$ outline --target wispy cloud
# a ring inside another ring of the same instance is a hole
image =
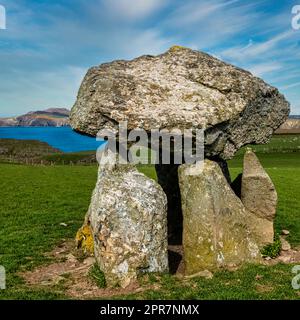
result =
[[[140,1],[126,0],[45,0],[41,1],[27,0],[1,0],[1,4],[5,5],[8,13],[8,29],[0,33],[0,113],[20,113],[32,109],[56,105],[71,107],[76,97],[76,91],[85,72],[89,67],[103,62],[121,58],[129,59],[142,54],[157,54],[164,51],[173,44],[179,44],[206,51],[222,59],[247,69],[271,83],[279,87],[293,104],[293,110],[300,113],[299,73],[300,67],[300,32],[293,31],[290,25],[291,7],[285,0],[279,3],[269,0],[256,0],[252,1],[234,0],[147,0]]]
[[[40,3],[32,2],[30,6],[27,1],[21,1],[17,4],[10,5],[8,1],[6,5],[10,17],[8,27],[5,33],[0,33],[0,61],[1,65],[0,82],[0,105],[1,113],[21,113],[32,109],[53,106],[64,106],[71,107],[74,102],[82,77],[90,66],[118,58],[131,58],[146,53],[159,54],[174,42],[161,34],[159,29],[151,26],[140,28],[135,23],[162,9],[167,1],[148,0],[133,6],[132,1],[122,0],[117,7],[117,1],[109,1],[90,0],[88,3],[82,0],[75,0],[78,6],[77,10],[61,4],[46,2]],[[130,24],[125,19],[134,19]],[[110,3],[110,10],[106,9],[108,2]],[[120,13],[124,19],[120,21]]]
[[[283,89],[290,89],[296,87],[300,87],[300,82],[296,82],[285,86],[280,87]]]
[[[258,10],[259,5],[259,1],[248,2],[237,0],[228,1],[222,0],[205,0],[201,1],[192,0],[181,3],[174,11],[170,13],[162,24],[163,28],[177,33],[178,36],[182,38],[185,43],[197,43],[198,49],[206,50],[215,46],[225,45],[233,37],[238,37],[245,32],[258,29],[257,21],[264,19],[265,13]]]
[[[110,0],[108,1],[104,1],[104,7],[106,14],[120,18],[128,20],[141,20],[149,16],[154,13],[163,8],[168,4],[169,0],[144,0],[140,1],[124,0]]]
[[[274,62],[272,63],[265,63],[257,64],[249,68],[249,71],[253,73],[256,76],[261,77],[267,74],[268,73],[282,69],[283,67],[280,63]]]
[[[266,37],[256,36],[254,40],[249,38],[248,42],[221,49],[218,53],[219,57],[231,63],[236,64],[243,68],[247,69],[257,76],[261,77],[269,83],[276,86],[285,94],[287,98],[292,104],[292,113],[300,113],[299,105],[300,97],[300,90],[298,93],[294,90],[299,90],[300,68],[300,32],[296,33],[291,29],[282,32],[273,34],[272,36]]]
[[[269,53],[281,42],[294,36],[293,30],[290,30],[279,34],[266,41],[257,43],[251,40],[249,42],[246,46],[239,47],[239,46],[232,47],[222,52],[222,56],[226,58],[240,60],[248,60],[254,58],[260,57],[263,53]]]
[[[77,92],[86,70],[84,69],[73,67],[67,67],[62,69],[52,69],[52,71],[33,71],[29,74],[24,73],[22,70],[15,70],[12,74],[0,87],[0,106],[1,104],[0,112],[1,114],[16,115],[26,111],[51,107],[70,107],[70,104],[74,103],[76,98]],[[17,108],[9,101],[13,101],[15,105],[25,106],[21,109]]]
[[[218,15],[223,9],[239,2],[238,0],[224,1],[214,1],[216,0],[208,1],[206,0],[201,2],[197,1],[186,1],[185,4],[179,7],[172,13],[168,23],[178,26],[186,26],[190,27],[194,23],[198,24],[208,18],[211,19],[214,15]]]

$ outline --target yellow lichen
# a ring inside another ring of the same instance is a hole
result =
[[[180,50],[187,49],[186,47],[178,45],[176,45],[172,46],[169,50],[171,52],[175,52]]]
[[[87,223],[86,225],[83,225],[78,231],[76,235],[76,240],[77,248],[82,248],[86,253],[93,254],[94,252],[94,242],[91,228],[90,227]]]

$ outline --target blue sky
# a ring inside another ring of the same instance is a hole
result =
[[[292,7],[300,1],[272,0],[247,1],[242,0],[89,0],[0,0],[0,4],[6,7],[7,15],[7,30],[0,30],[0,116],[7,116],[20,114],[31,110],[44,109],[50,107],[72,107],[81,81],[88,67],[116,59],[129,59],[144,54],[157,54],[163,52],[173,45],[182,45],[207,52],[250,71],[280,89],[291,103],[293,114],[300,114],[300,30],[293,30],[291,26],[292,14]]]

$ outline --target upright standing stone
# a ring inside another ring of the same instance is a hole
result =
[[[242,178],[241,195],[241,199],[245,207],[251,214],[252,225],[252,230],[255,235],[258,242],[261,247],[269,243],[273,243],[274,235],[273,221],[275,217],[277,202],[277,193],[274,184],[260,163],[255,153],[250,150],[247,150],[244,157],[244,165]]]
[[[192,165],[183,165],[179,167],[179,178],[182,202],[183,220],[183,243],[186,274],[191,275],[206,269],[212,271],[222,267],[237,266],[244,262],[254,261],[260,258],[258,247],[252,238],[247,223],[248,219],[248,215],[240,199],[235,195],[223,174],[219,165],[215,162],[209,160],[205,160],[203,171],[196,175],[188,175]]]
[[[87,219],[90,224],[94,238],[95,255],[97,262],[104,273],[108,286],[120,285],[125,288],[142,272],[168,272],[167,213],[167,199],[161,187],[153,180],[148,178],[131,165],[107,165],[100,167],[97,183],[92,198]]]

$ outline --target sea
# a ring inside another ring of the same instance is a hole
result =
[[[95,137],[91,137],[79,134],[72,130],[71,127],[0,127],[0,139],[7,139],[30,140],[37,140],[48,143],[51,146],[63,152],[76,152],[97,150],[100,146],[106,143],[102,140],[97,141]]]

